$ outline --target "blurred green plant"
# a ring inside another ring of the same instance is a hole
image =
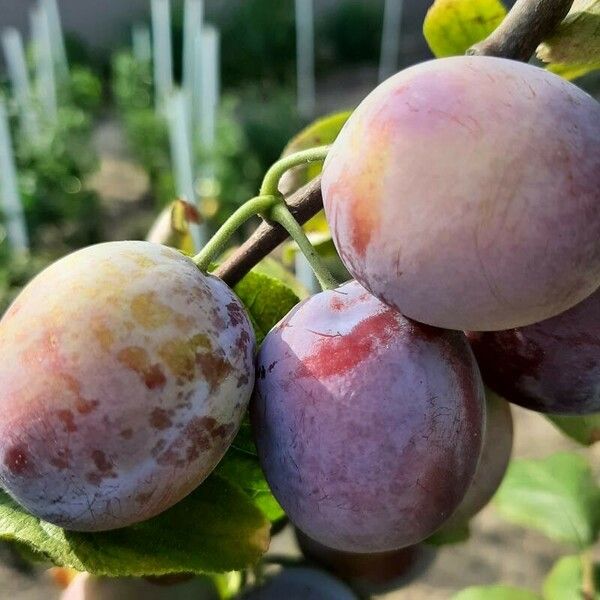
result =
[[[154,102],[151,65],[138,62],[130,51],[122,51],[115,55],[112,62],[112,94],[123,122],[131,150],[149,176],[150,183],[158,208],[163,206],[175,198],[175,184],[171,172],[167,123],[154,109]]]
[[[337,4],[325,16],[319,37],[324,43],[329,43],[332,51],[332,60],[337,63],[377,62],[379,58],[383,15],[383,2],[353,0]]]
[[[207,196],[208,201],[212,200],[213,206],[212,210],[204,203],[204,215],[210,219],[212,227],[220,226],[230,214],[256,193],[260,182],[262,171],[260,161],[254,149],[249,142],[247,134],[239,120],[239,113],[240,101],[230,95],[223,98],[217,123],[216,144],[213,153],[204,157],[213,167],[214,180],[216,184]],[[201,164],[203,152],[200,147],[199,152]]]
[[[236,86],[249,82],[274,82],[280,84],[291,83],[295,76],[295,35],[294,4],[292,0],[281,0],[277,2],[270,0],[246,0],[237,6],[236,10],[230,10],[225,5],[215,16],[216,25],[221,29],[222,45],[222,80],[225,88]]]
[[[44,123],[40,135],[32,139],[19,135],[15,136],[15,155],[24,210],[33,249],[53,247],[66,250],[99,241],[100,237],[101,212],[100,201],[96,193],[86,187],[85,180],[98,168],[98,159],[90,141],[92,130],[92,120],[90,115],[74,105],[64,105],[59,108],[56,121],[51,123]]]

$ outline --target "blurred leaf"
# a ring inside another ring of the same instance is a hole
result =
[[[298,302],[299,298],[290,288],[280,281],[264,274],[251,271],[235,286],[234,290],[248,311],[254,328],[258,344],[260,344],[270,329],[286,315]]]
[[[195,249],[194,243],[190,231],[190,223],[199,224],[201,220],[200,214],[194,205],[182,199],[178,199],[173,202],[163,209],[152,226],[146,238],[148,241],[173,247],[188,255],[193,254]]]
[[[451,529],[447,529],[443,528],[435,533],[424,541],[424,543],[434,546],[438,546],[449,545],[464,542],[468,540],[470,536],[470,531],[468,523],[465,523]]]
[[[572,453],[558,453],[541,460],[515,460],[510,464],[506,475],[493,501],[500,513],[508,520],[517,524],[539,530],[549,537],[558,541],[567,542],[581,548],[593,544],[597,537],[600,524],[600,489],[594,480],[590,467],[583,457]]]
[[[550,64],[549,69],[554,72],[568,79],[573,79],[600,68],[600,0],[575,0],[568,15],[551,36],[545,40],[537,49],[536,54],[539,59]]]
[[[480,586],[470,587],[452,596],[452,600],[542,600],[540,596],[526,589],[512,587],[512,586],[495,585],[493,586]]]
[[[582,593],[583,579],[583,570],[582,557],[577,555],[563,557],[557,561],[544,581],[543,590],[543,594],[544,600],[582,600],[584,597]],[[593,578],[595,585],[596,593],[587,600],[600,600],[600,563],[593,565]]]
[[[599,441],[600,441],[600,412],[593,414],[577,416],[546,415],[549,420],[559,429],[568,436],[583,445],[590,446]]]
[[[276,279],[280,281],[290,288],[299,299],[304,299],[309,295],[306,289],[283,264],[270,257],[265,257],[251,270],[260,273]]]
[[[485,38],[500,24],[507,12],[503,4],[498,0],[436,0],[428,11],[423,24],[423,34],[433,54],[438,58],[464,54],[469,47]]]
[[[323,117],[312,123],[291,139],[284,149],[282,156],[286,156],[300,151],[323,145],[328,145],[334,142],[343,126],[350,116],[351,111],[344,111]],[[280,189],[286,195],[290,194],[320,174],[322,170],[322,162],[317,162],[289,170],[282,179]]]
[[[216,475],[212,475],[188,496],[170,509],[147,521],[113,531],[91,533],[69,532],[28,514],[5,493],[0,492],[0,539],[15,540],[27,545],[35,552],[44,554],[56,565],[107,576],[147,576],[186,572],[192,573],[219,572],[241,569],[255,563],[266,550],[269,542],[269,524],[261,513],[238,487]]]

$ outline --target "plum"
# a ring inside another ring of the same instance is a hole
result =
[[[274,494],[294,524],[313,539],[331,548],[352,552],[385,552],[420,542],[440,526],[458,506],[472,480],[481,449],[485,406],[482,382],[464,333],[438,329],[411,321],[370,294],[354,280],[332,291],[321,292],[298,305],[267,336],[258,355],[256,392],[251,403],[251,419],[260,462]]]
[[[453,57],[426,62],[404,70],[381,84],[356,109],[333,144],[324,166],[322,187],[325,210],[337,250],[350,273],[376,296],[414,320],[449,329],[488,331],[524,326],[557,315],[590,295],[600,284],[600,104],[576,86],[538,67],[494,57]]]
[[[204,480],[224,454],[237,431],[251,395],[254,378],[254,335],[241,303],[223,281],[200,272],[192,261],[173,249],[152,243],[131,241],[100,244],[76,252],[54,263],[28,284],[0,321],[0,484],[18,502],[37,517],[71,530],[89,531],[114,529],[150,518],[178,502]]]
[[[392,551],[379,553],[353,553],[340,551],[324,546],[296,528],[296,538],[304,556],[318,565],[344,580],[348,581],[368,597],[394,590],[407,585],[411,581],[421,576],[432,563],[436,555],[436,551],[433,547],[420,544]]]
[[[263,583],[252,588],[242,595],[235,597],[240,600],[359,600],[352,590],[343,583],[325,572],[316,569],[303,567],[285,568],[272,577],[266,579]]]
[[[600,412],[600,289],[575,307],[557,316],[529,326],[497,332],[468,332],[468,337],[479,363],[484,380],[489,387],[509,401],[539,412],[567,415],[580,415]]]
[[[449,520],[443,524],[441,531],[450,531],[467,524],[469,520],[488,504],[503,480],[511,457],[513,441],[513,421],[509,403],[489,390],[486,390],[486,421],[483,447],[479,463],[472,483],[464,498]]]

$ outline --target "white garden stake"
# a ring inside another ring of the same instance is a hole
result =
[[[8,240],[13,251],[17,253],[27,253],[29,248],[28,236],[18,187],[16,167],[14,161],[13,150],[5,104],[2,98],[0,98],[0,198],[2,210],[5,218]]]
[[[39,132],[37,118],[32,105],[32,94],[27,67],[23,42],[20,32],[14,28],[8,28],[2,32],[2,44],[14,98],[18,106],[21,130],[28,139],[32,140],[36,138]]]
[[[138,23],[139,24],[134,25],[132,31],[132,42],[134,58],[141,64],[149,64],[152,59],[152,52],[151,37],[149,29],[147,25]]]
[[[316,102],[315,97],[314,47],[314,29],[313,0],[295,0],[296,30],[297,79],[297,104],[299,113],[303,116],[309,118],[314,115]]]
[[[43,109],[47,120],[52,122],[56,119],[57,111],[57,95],[52,54],[52,48],[49,24],[45,11],[38,5],[33,8],[30,13],[30,18],[34,50],[36,73],[36,91]]]
[[[173,71],[170,10],[170,0],[151,0],[151,11],[152,23],[153,45],[155,98],[157,110],[161,110],[166,100],[173,89]]]
[[[68,63],[66,50],[60,15],[58,7],[57,0],[40,0],[41,6],[45,13],[48,21],[52,50],[53,60],[59,76],[64,82],[68,77]]]
[[[383,26],[379,70],[379,81],[381,82],[397,72],[398,68],[398,59],[400,47],[400,32],[402,20],[403,4],[403,0],[385,0]]]
[[[173,169],[175,174],[177,193],[179,197],[191,203],[196,204],[195,182],[193,166],[193,158],[191,141],[189,133],[185,99],[182,90],[175,90],[168,99],[166,107]],[[190,232],[197,250],[201,249],[207,238],[204,226],[190,223]]]
[[[203,26],[204,12],[204,4],[203,0],[185,0],[184,11],[183,51],[182,72],[182,85],[185,95],[187,116],[190,130],[194,130],[195,126],[194,107],[196,107],[200,101],[199,90],[196,90],[195,79],[197,73],[201,67],[199,63],[199,55],[196,51],[195,44],[195,40],[201,36]]]
[[[200,84],[201,90],[199,106],[200,112],[200,139],[203,148],[208,151],[212,151],[215,143],[217,113],[219,102],[219,66],[220,62],[219,55],[219,32],[213,26],[205,26],[202,31],[200,45]]]

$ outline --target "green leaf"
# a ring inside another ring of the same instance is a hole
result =
[[[583,445],[590,446],[600,441],[600,413],[590,414],[591,415],[572,416],[546,415],[549,420],[559,429],[568,436]]]
[[[543,594],[544,600],[581,600],[584,598],[582,591],[584,576],[584,568],[582,556],[576,555],[574,556],[565,556],[557,561],[546,578],[543,585]],[[600,564],[592,564],[591,574],[596,592],[591,600],[600,600]]]
[[[229,482],[215,475],[211,476],[191,494],[170,509],[147,521],[117,530],[93,533],[70,532],[38,519],[27,513],[6,494],[0,491],[0,539],[15,540],[48,557],[54,564],[104,576],[147,576],[186,572],[196,573],[238,570],[255,563],[266,550],[269,542],[269,523],[241,490]]]
[[[506,475],[493,501],[500,513],[509,521],[539,530],[552,539],[572,544],[580,548],[593,544],[597,537],[600,524],[600,489],[594,480],[590,467],[583,457],[572,453],[558,453],[541,460],[515,460],[510,464]]]
[[[436,0],[428,11],[423,24],[423,34],[433,54],[438,58],[464,54],[469,47],[487,37],[501,22],[506,14],[506,7],[498,0]]]
[[[257,342],[260,344],[270,329],[278,322],[299,302],[299,298],[290,288],[280,281],[262,273],[251,271],[235,286],[234,290],[248,311],[256,334]]]
[[[274,522],[286,515],[272,494],[260,467],[257,451],[254,442],[249,418],[247,413],[239,431],[230,448],[217,467],[216,472],[222,477],[234,483],[242,489],[268,520]]]
[[[282,156],[286,156],[293,153],[318,146],[330,144],[334,142],[343,126],[350,116],[351,111],[344,111],[323,117],[312,123],[291,139],[284,149]],[[299,188],[320,174],[322,169],[322,163],[312,163],[306,166],[297,167],[287,172],[282,181],[281,188],[283,193],[288,194]]]
[[[232,447],[218,466],[216,471],[220,476],[237,483],[263,513],[266,518],[273,522],[283,517],[285,513],[272,494],[261,469],[256,456],[241,450],[237,447]]]
[[[549,69],[569,79],[575,78],[600,68],[600,0],[575,0],[568,15],[551,36],[545,40],[537,49],[536,54],[539,59],[550,64]]]
[[[480,586],[470,587],[454,595],[451,600],[541,600],[540,596],[528,590],[511,586],[495,585],[493,586]]]

